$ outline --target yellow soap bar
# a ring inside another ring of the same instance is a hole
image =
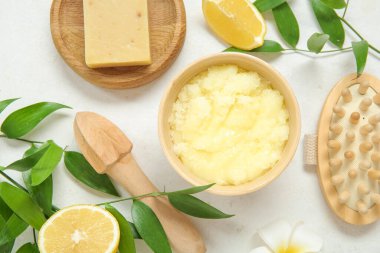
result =
[[[151,63],[148,14],[148,4],[147,0],[83,0],[85,38],[85,60],[87,65],[91,68],[147,65]]]

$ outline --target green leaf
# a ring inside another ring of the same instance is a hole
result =
[[[182,194],[169,194],[168,197],[171,204],[177,209],[182,212],[195,217],[209,219],[223,219],[231,217],[235,215],[230,215],[226,214],[215,208],[195,197],[190,195]]]
[[[12,242],[4,244],[5,243],[0,244],[0,252],[11,252],[11,250],[13,247],[14,239],[12,244]],[[1,215],[0,218],[0,232],[2,233],[2,231],[6,226],[6,221]],[[7,241],[10,236],[6,235],[0,234],[0,240],[5,242],[6,241]],[[10,245],[12,248],[9,250]]]
[[[37,163],[46,152],[50,146],[50,143],[45,143],[40,147],[36,150],[33,151],[33,154],[30,150],[30,149],[26,151],[23,158],[19,160],[14,162],[6,167],[6,169],[16,170],[21,172],[29,170],[34,166],[37,164]]]
[[[108,211],[115,217],[119,224],[120,232],[119,253],[135,253],[136,251],[134,240],[134,238],[132,230],[128,222],[123,216],[117,209],[110,205],[106,205],[105,208]]]
[[[365,68],[367,59],[369,46],[367,41],[363,40],[362,41],[356,42],[352,42],[353,51],[355,56],[357,67],[357,74],[360,75],[362,74]]]
[[[4,111],[10,104],[19,99],[20,98],[15,98],[13,99],[9,99],[1,101],[0,102],[0,113]]]
[[[0,196],[13,212],[30,225],[36,229],[39,230],[43,224],[47,220],[41,210],[33,200],[27,193],[20,189],[13,186],[3,181],[0,185]]]
[[[0,217],[0,228],[2,228],[6,225],[6,221],[1,215]]]
[[[6,118],[1,127],[1,131],[9,138],[18,138],[23,136],[28,133],[32,130],[44,119],[52,113],[60,109],[67,108],[71,108],[61,104],[46,102],[42,102],[40,103],[34,104],[16,111],[12,113]]]
[[[15,214],[13,214],[6,222],[4,225],[0,226],[0,245],[2,245],[13,241],[22,233],[27,229],[29,225],[26,223]]]
[[[323,3],[331,8],[336,9],[340,9],[345,8],[347,4],[346,4],[345,0],[321,0]]]
[[[317,53],[317,54],[321,52],[323,48],[329,39],[329,35],[325,34],[318,33],[314,33],[309,39],[307,43],[308,49],[313,52]]]
[[[265,40],[263,45],[261,47],[253,49],[252,52],[280,52],[284,51],[284,49],[278,42],[271,40]]]
[[[342,48],[345,40],[345,32],[341,20],[333,9],[329,7],[324,4],[319,0],[311,0],[313,10],[316,17],[321,28],[324,33],[330,35],[330,41],[334,44],[340,48]]]
[[[0,252],[3,253],[11,253],[14,245],[14,242],[16,241],[12,241],[12,242],[2,245],[0,245]]]
[[[38,150],[38,148],[35,144],[31,144],[30,148],[24,152],[23,158],[24,158],[33,154],[37,152]],[[47,142],[46,144],[48,144]]]
[[[165,232],[160,222],[157,217],[154,213],[147,205],[140,201],[134,200],[132,207],[132,215],[133,221],[139,233],[143,239],[152,250],[155,253],[171,253],[172,251],[170,246]]]
[[[53,188],[53,179],[51,174],[46,180],[45,180],[40,184],[37,186],[32,186],[31,183],[31,172],[29,171],[25,171],[27,172],[23,172],[23,179],[26,186],[29,192],[29,194],[32,198],[42,209],[45,214],[49,217],[55,213],[52,210]]]
[[[284,51],[284,49],[278,42],[270,40],[265,40],[263,45],[261,47],[253,49],[254,50],[247,51],[232,47],[231,47],[227,49],[223,51],[225,52],[238,52],[242,53],[261,52],[280,52]]]
[[[257,0],[253,3],[256,8],[262,13],[266,11],[270,10],[280,5],[285,2],[287,1],[285,0]]]
[[[278,29],[282,37],[291,47],[295,48],[298,43],[300,35],[298,22],[292,10],[287,2],[284,2],[284,3],[280,5],[272,10],[275,20]]]
[[[18,249],[16,253],[39,253],[38,247],[34,244],[30,243],[27,243],[25,244],[21,247]]]
[[[93,168],[87,161],[81,153],[70,151],[66,151],[64,158],[65,165],[69,172],[77,179],[81,182],[90,187],[96,190],[119,197],[120,196],[116,189],[107,175],[103,174],[98,174]]]
[[[8,220],[13,213],[13,212],[7,205],[0,196],[0,215],[4,220]]]
[[[142,238],[138,231],[137,230],[136,226],[132,222],[128,221],[129,224],[132,231],[133,237],[136,239],[142,239]]]
[[[48,149],[47,150],[43,155],[39,161],[35,164],[31,170],[31,184],[32,186],[36,186],[40,184],[46,180],[53,172],[59,163],[62,157],[63,153],[63,149],[55,144],[54,142],[50,141],[49,142],[50,144]]]
[[[173,192],[169,193],[172,194],[196,194],[204,191],[210,188],[216,184],[210,184],[208,185],[193,187],[186,189]]]

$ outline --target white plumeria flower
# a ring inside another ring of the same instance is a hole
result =
[[[272,223],[258,231],[258,233],[261,238],[267,246],[259,247],[254,249],[249,253],[317,253],[321,251],[323,244],[322,239],[317,235],[311,231],[306,228],[302,222],[299,223],[292,227],[287,221],[280,220]]]

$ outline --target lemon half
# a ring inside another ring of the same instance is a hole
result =
[[[120,236],[119,226],[117,221],[112,214],[100,207],[89,205],[78,205],[63,209],[54,214],[42,227],[39,233],[38,245],[41,253],[117,253]]]
[[[203,12],[207,22],[210,27],[222,40],[235,47],[245,50],[251,50],[261,46],[264,42],[264,38],[266,34],[266,27],[264,19],[261,14],[252,3],[247,0],[203,0]]]

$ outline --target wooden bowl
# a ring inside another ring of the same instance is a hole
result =
[[[205,185],[210,183],[200,178],[187,169],[173,151],[173,144],[170,137],[170,128],[168,119],[171,114],[173,105],[177,98],[180,91],[187,82],[192,78],[199,73],[206,70],[211,66],[227,64],[233,64],[247,70],[256,72],[272,83],[273,87],[281,92],[285,99],[285,103],[290,115],[289,123],[290,125],[290,133],[288,141],[285,147],[281,158],[274,167],[260,177],[242,185],[232,186],[224,186],[216,185],[209,190],[209,192],[220,195],[241,195],[253,192],[267,185],[280,175],[290,162],[294,155],[300,139],[300,113],[298,104],[293,92],[286,80],[273,68],[270,65],[256,57],[238,53],[219,53],[200,60],[192,64],[188,67],[173,80],[166,92],[161,102],[159,114],[159,137],[165,154],[171,164],[178,173],[187,181],[196,186]]]
[[[53,0],[51,8],[50,19],[52,37],[55,45],[58,51],[67,64],[79,75],[89,82],[105,88],[116,89],[121,89],[137,87],[149,83],[162,75],[170,67],[181,51],[184,42],[186,31],[186,15],[184,5],[182,0],[149,0],[149,16],[150,36],[152,63],[151,65],[143,66],[120,67],[91,69],[85,64],[84,49],[84,33],[83,4],[83,0]]]

